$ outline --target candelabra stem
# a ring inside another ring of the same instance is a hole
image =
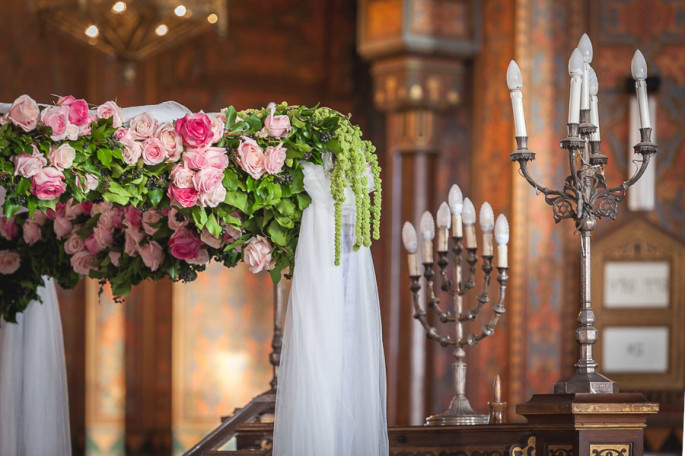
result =
[[[426,425],[454,425],[477,424],[487,424],[490,416],[477,414],[472,408],[465,394],[466,376],[466,364],[462,359],[459,359],[452,365],[453,371],[455,390],[455,395],[452,400],[448,409],[442,413],[428,417],[426,421]]]

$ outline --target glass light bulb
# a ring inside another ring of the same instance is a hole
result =
[[[584,62],[589,64],[592,60],[593,56],[593,49],[591,41],[586,33],[584,33],[581,38],[578,44],[578,48],[581,52],[583,56]]]
[[[449,229],[451,225],[451,213],[448,205],[446,202],[442,202],[438,210],[437,215],[437,224],[439,228],[444,229]]]
[[[595,97],[598,93],[598,88],[599,86],[597,76],[594,70],[590,65],[589,68],[589,87],[590,95]]]
[[[569,61],[568,66],[569,75],[574,76],[582,76],[584,67],[584,62],[583,55],[577,47],[573,52],[571,56]]]
[[[186,7],[182,4],[179,4],[174,10],[175,15],[179,17],[181,17],[185,15],[187,11]]]
[[[463,223],[466,225],[471,225],[475,224],[476,220],[476,213],[475,208],[473,204],[469,198],[465,198],[463,204]]]
[[[451,210],[453,215],[461,215],[463,208],[463,197],[462,192],[458,185],[453,184],[450,189],[448,195],[448,200],[449,206]]]
[[[488,202],[484,202],[481,206],[479,215],[480,221],[481,230],[485,233],[491,233],[494,228],[494,214],[491,206]]]
[[[214,13],[212,13],[207,16],[207,21],[212,24],[214,24],[218,22],[218,15]]]
[[[111,8],[114,13],[120,14],[124,12],[127,8],[126,2],[122,1],[117,1]]]
[[[631,70],[632,76],[634,80],[645,80],[647,77],[647,66],[646,61],[643,55],[640,50],[636,50],[633,57],[631,64]]]
[[[161,36],[163,36],[167,34],[169,30],[167,25],[165,24],[161,24],[157,26],[155,30],[156,35]]]
[[[499,214],[496,221],[494,231],[496,243],[499,245],[507,244],[509,240],[509,225],[507,219],[503,214]]]
[[[516,90],[520,90],[522,87],[522,77],[520,69],[516,62],[513,60],[511,60],[507,70],[506,78],[507,80],[507,85],[510,91]]]
[[[408,253],[416,253],[418,243],[417,240],[417,234],[414,226],[408,221],[404,223],[402,230],[402,238],[403,244]]]
[[[433,240],[435,236],[435,224],[434,219],[432,215],[429,211],[425,211],[422,216],[420,222],[420,227],[422,235],[424,240]]]
[[[89,25],[91,26],[87,27],[84,33],[89,37],[92,38],[96,38],[99,34],[99,30],[97,26],[95,25]]]

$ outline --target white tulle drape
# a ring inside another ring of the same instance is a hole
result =
[[[322,167],[304,163],[305,187],[312,200],[311,205],[304,211],[296,255],[294,275],[287,309],[277,395],[273,455],[278,456],[368,456],[388,454],[386,411],[386,382],[378,296],[374,269],[369,248],[363,248],[353,252],[355,207],[353,195],[349,194],[343,208],[343,230],[340,266],[334,266],[334,211],[329,179],[325,175]]]
[[[18,324],[2,322],[0,328],[0,456],[24,456],[45,455],[66,456],[71,454],[67,384],[62,329],[55,286],[52,279],[45,277],[46,286],[37,288],[43,303],[31,302],[25,311],[17,316]]]

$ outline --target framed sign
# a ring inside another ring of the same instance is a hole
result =
[[[685,331],[680,330],[685,322],[685,244],[642,219],[635,219],[593,243],[592,260],[593,288],[592,299],[596,318],[595,327],[600,331],[594,354],[600,371],[619,383],[621,390],[672,390],[685,388]]]

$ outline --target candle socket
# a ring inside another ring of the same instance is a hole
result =
[[[488,402],[489,412],[489,424],[503,424],[507,423],[506,418],[507,402],[494,402]]]
[[[482,256],[485,257],[492,257],[494,253],[493,237],[493,233],[484,233],[483,236],[483,249]]]
[[[412,276],[419,276],[417,255],[414,253],[409,253],[407,258],[408,262],[409,275]]]

